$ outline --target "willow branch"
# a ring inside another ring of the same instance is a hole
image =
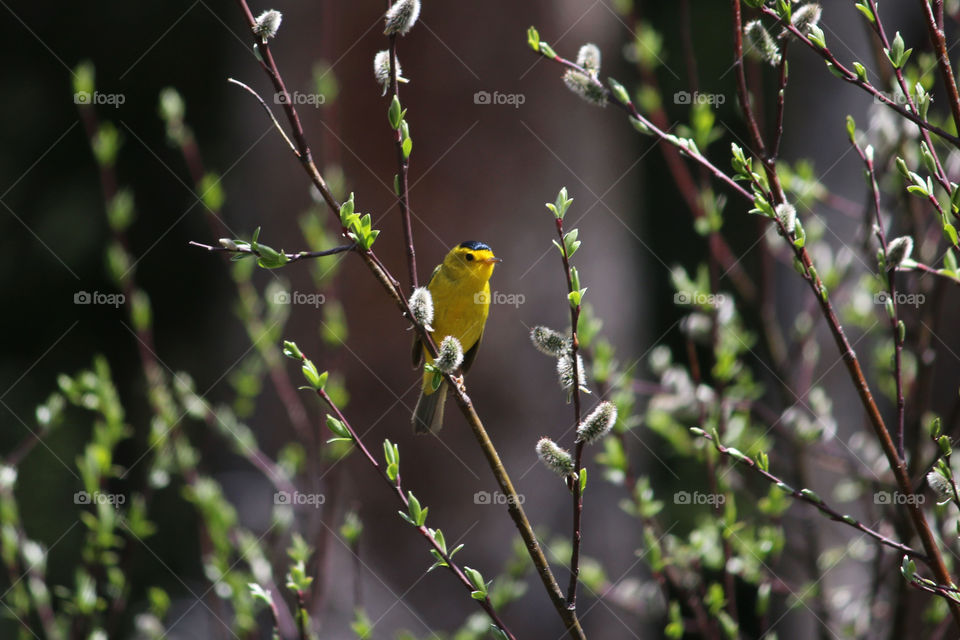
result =
[[[418,286],[415,250],[414,246],[409,205],[409,159],[403,148],[403,137],[399,127],[395,132],[395,143],[399,173],[397,177],[398,187],[397,198],[400,206],[402,230],[406,246],[407,263],[409,275],[411,291]],[[399,103],[399,64],[397,56],[397,34],[393,33],[389,38],[390,88],[390,92]]]
[[[710,434],[700,431],[699,436],[712,442],[718,453],[747,467],[770,483],[775,485],[796,500],[812,505],[831,520],[843,523],[861,532],[886,546],[929,564],[931,563],[930,558],[922,552],[914,549],[907,545],[890,538],[865,525],[851,516],[843,514],[831,507],[816,495],[808,490],[802,489],[798,490],[790,486],[779,477],[760,467],[755,461],[739,452],[732,454],[730,449],[719,443]]]
[[[347,419],[325,391],[321,388],[315,392],[331,410],[349,432],[354,443],[379,476],[390,488],[392,492],[398,499],[406,511],[409,506],[409,500],[403,491],[399,474],[395,481],[391,480],[384,468],[369,451]],[[476,588],[462,570],[451,558],[444,545],[440,544],[433,533],[424,524],[415,527],[419,534],[428,541],[432,548],[442,557],[447,569],[456,577],[469,593],[474,592]],[[494,609],[488,595],[481,599],[476,599],[479,605],[496,625],[512,640],[517,639],[499,617]]]

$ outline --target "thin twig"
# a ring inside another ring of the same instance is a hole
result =
[[[327,393],[322,389],[318,389],[317,394],[334,413],[336,417],[350,433],[354,444],[358,447],[366,460],[372,465],[379,476],[383,479],[400,502],[405,510],[409,508],[409,500],[401,485],[400,475],[397,475],[396,481],[391,480],[384,468],[369,451],[349,422]],[[453,561],[445,547],[438,542],[433,532],[424,525],[419,525],[415,528],[430,544],[433,549],[442,557],[447,567],[471,594],[476,588],[460,567]],[[495,624],[512,640],[517,640],[495,611],[488,595],[480,599],[474,598]]]
[[[762,6],[758,9],[769,17],[775,19],[779,25],[786,29],[826,61],[832,64],[842,80],[859,87],[870,94],[877,100],[895,111],[903,117],[937,135],[960,149],[960,138],[939,127],[931,124],[906,108],[898,104],[868,81],[860,79],[855,72],[842,65],[828,48],[821,48],[810,41],[808,37],[791,24],[781,19],[775,11],[766,6]]]
[[[567,608],[575,611],[577,587],[579,578],[579,565],[582,534],[582,514],[583,504],[581,486],[582,457],[585,442],[578,438],[575,443],[574,468],[576,476],[570,481],[573,504],[573,527],[571,537],[570,579],[567,594]],[[581,308],[580,304],[568,303],[570,309],[571,327],[570,352],[572,375],[572,385],[571,390],[574,403],[575,425],[580,426],[582,419],[580,387],[585,381],[580,380],[580,373],[578,364],[579,352],[578,325]],[[557,215],[555,222],[564,270],[568,294],[572,294],[575,289],[571,272],[571,267],[564,237],[563,220]]]
[[[227,82],[235,84],[241,87],[255,97],[266,112],[270,118],[278,132],[279,132],[290,148],[299,157],[299,153],[293,143],[289,138],[283,128],[278,121],[270,108],[259,94],[249,86],[233,78],[228,78]]]
[[[815,494],[805,489],[795,489],[789,485],[777,476],[762,468],[752,459],[742,454],[736,455],[731,453],[729,449],[715,440],[712,435],[702,431],[698,435],[712,442],[718,453],[744,465],[797,500],[810,504],[834,521],[841,522],[850,526],[873,538],[884,545],[929,564],[930,560],[927,555],[904,544],[887,537],[862,523],[851,516],[843,514],[832,508]]]
[[[940,69],[942,79],[948,94],[951,112],[956,127],[960,132],[960,95],[952,68],[943,27],[943,0],[934,0],[939,18],[939,23],[935,16],[928,0],[919,0],[923,8],[931,44],[936,52],[937,62]]]
[[[401,214],[401,222],[406,249],[407,261],[411,291],[418,286],[417,270],[409,204],[409,159],[403,149],[403,137],[399,126],[395,131],[395,144],[397,153],[398,171],[398,191],[397,196]],[[397,56],[397,33],[389,36],[390,93],[399,101],[399,64]]]
[[[872,195],[876,221],[875,232],[883,252],[889,294],[893,311],[889,316],[895,349],[894,358],[894,374],[897,402],[897,450],[901,459],[905,459],[904,442],[904,426],[905,404],[903,389],[902,356],[903,342],[899,331],[900,317],[896,285],[896,264],[892,267],[886,263],[888,252],[888,244],[880,206],[880,193],[876,178],[874,164],[872,156],[867,156],[855,141],[853,146],[865,165]]]
[[[326,250],[320,251],[303,251],[295,253],[282,253],[287,260],[287,264],[305,259],[312,259],[330,256],[355,250],[357,245],[351,242],[350,244],[342,245]],[[234,247],[214,246],[203,244],[191,240],[188,244],[210,251],[217,252],[224,252],[242,255],[249,255],[261,257],[261,253],[248,245],[238,245]]]

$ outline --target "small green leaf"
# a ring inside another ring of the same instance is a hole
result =
[[[527,31],[527,37],[528,45],[534,52],[539,52],[540,48],[540,39],[539,34],[537,30],[534,26],[530,26]]]
[[[399,129],[402,118],[402,109],[398,96],[394,95],[388,109],[388,121],[392,129]]]

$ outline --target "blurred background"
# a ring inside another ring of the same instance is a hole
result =
[[[230,403],[252,343],[236,316],[236,293],[226,257],[188,246],[189,240],[217,244],[180,151],[170,144],[157,106],[165,86],[179,90],[205,166],[222,177],[222,222],[233,237],[247,238],[260,225],[262,242],[291,251],[306,247],[298,220],[306,211],[329,222],[329,212],[314,203],[302,170],[253,97],[225,80],[242,80],[270,100],[272,89],[257,62],[241,12],[233,2],[104,3],[67,12],[28,2],[3,3],[5,79],[0,148],[1,260],[9,305],[0,318],[6,340],[0,366],[0,451],[9,452],[36,427],[35,408],[55,387],[58,374],[88,367],[95,353],[107,357],[134,431],[115,462],[134,470],[148,438],[150,415],[136,337],[123,308],[73,303],[77,292],[115,293],[103,256],[110,239],[97,169],[73,96],[74,68],[85,59],[95,64],[98,91],[123,97],[122,105],[96,104],[97,118],[114,123],[122,141],[115,172],[135,196],[136,219],[127,234],[137,282],[152,299],[155,353],[165,372],[187,371],[210,404]],[[564,438],[573,420],[551,361],[532,352],[527,333],[537,323],[564,330],[569,320],[562,267],[553,249],[553,220],[544,207],[564,185],[575,200],[566,224],[579,227],[583,246],[576,258],[588,296],[623,369],[644,378],[648,354],[655,344],[683,345],[668,270],[676,264],[694,268],[706,249],[655,145],[632,131],[620,112],[591,106],[566,91],[558,69],[529,51],[524,33],[531,24],[565,58],[590,41],[604,52],[603,73],[634,87],[637,71],[624,57],[632,29],[609,1],[425,3],[420,23],[398,46],[405,78],[401,94],[414,141],[410,175],[413,224],[421,280],[450,248],[464,240],[484,240],[503,259],[491,282],[496,298],[468,388],[534,522],[548,540],[569,528],[569,499],[560,481],[537,463],[533,445],[541,435]],[[335,370],[350,396],[345,412],[375,452],[388,436],[403,452],[403,476],[451,541],[465,542],[467,563],[494,572],[508,560],[515,531],[502,506],[477,505],[474,495],[497,487],[461,415],[451,406],[440,438],[413,438],[409,425],[420,376],[410,367],[407,325],[355,255],[323,259],[342,263],[332,286],[349,326],[344,345],[334,348],[323,338],[324,317],[314,305],[291,305],[283,337],[294,340],[323,369]],[[384,46],[381,2],[281,2],[251,10],[280,9],[284,20],[272,48],[289,90],[324,96],[323,104],[298,106],[319,167],[371,214],[382,233],[375,249],[394,274],[406,283],[400,220],[391,185],[397,162],[384,99],[372,73],[372,57]],[[397,504],[355,454],[340,462],[323,515],[332,536],[317,579],[326,585],[322,637],[347,637],[352,613],[353,555],[335,534],[346,509],[356,508],[365,525],[361,548],[363,598],[381,639],[404,627],[420,636],[455,628],[475,607],[445,573],[423,574],[430,560],[421,539],[395,516]],[[730,45],[728,5],[692,0],[686,17],[679,3],[644,3],[640,15],[664,36],[659,78],[670,123],[687,121],[689,107],[669,99],[696,75],[702,91],[725,97],[715,111],[730,137],[711,149],[718,165],[726,168],[729,142],[742,138],[730,65]],[[843,135],[842,111],[864,118],[871,100],[829,76],[807,51],[795,52],[783,156],[812,158],[821,181],[846,198],[862,202],[861,169]],[[25,527],[51,549],[50,582],[69,583],[82,530],[76,526],[74,458],[90,434],[86,416],[80,415],[38,445],[21,467],[18,490]],[[159,532],[134,553],[133,581],[165,586],[173,597],[171,638],[205,638],[221,631],[194,596],[206,590],[194,517],[173,486],[155,493],[150,506]],[[635,521],[615,507],[623,491],[595,480],[586,508],[585,553],[599,560],[612,580],[649,578],[633,551],[643,544]],[[272,488],[248,463],[230,452],[218,434],[193,427],[191,438],[202,454],[200,467],[221,482],[246,526],[265,532],[273,507]],[[584,594],[583,622],[591,638],[638,637],[663,614],[625,611]],[[263,392],[247,423],[268,455],[297,437],[263,372]],[[552,638],[561,634],[541,587],[533,582],[527,595],[504,614],[519,637]],[[671,486],[676,474],[656,454],[657,440],[637,429],[629,452],[642,472]],[[315,293],[310,264],[300,263],[253,276],[260,292],[277,282],[291,292]],[[751,249],[758,236],[753,222],[737,215],[723,231],[748,272],[764,268]],[[791,323],[803,285],[787,266],[773,273],[781,322]],[[843,24],[855,16],[851,3],[829,3],[822,23]],[[841,239],[857,222],[827,208],[820,212]],[[681,24],[691,21],[697,69],[684,60]],[[867,51],[864,32],[851,28],[843,37],[851,51]],[[319,429],[325,411],[303,391],[310,424]],[[857,407],[841,397],[836,414],[860,420]],[[849,385],[838,369],[825,380]],[[810,625],[800,612],[787,620]]]

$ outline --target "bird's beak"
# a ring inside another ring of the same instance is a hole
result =
[[[502,262],[502,259],[495,257],[490,257],[492,258],[485,259],[483,262],[491,264]]]

